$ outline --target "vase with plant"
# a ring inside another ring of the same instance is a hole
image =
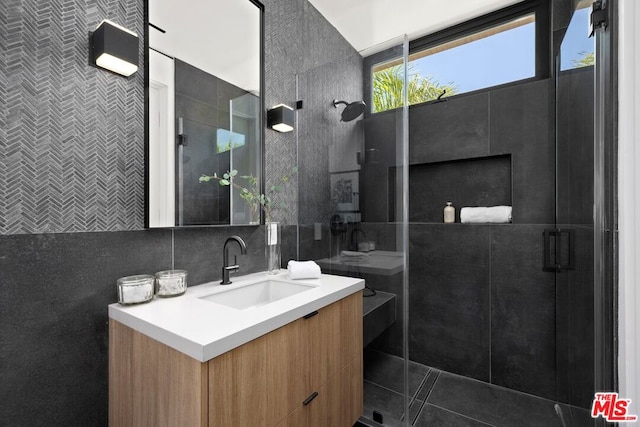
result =
[[[259,212],[261,209],[264,213],[266,230],[265,231],[265,247],[267,263],[267,272],[270,274],[277,274],[281,266],[281,228],[279,223],[271,220],[273,211],[277,209],[281,209],[286,207],[285,203],[281,201],[276,203],[273,198],[275,194],[281,192],[285,186],[289,183],[290,177],[297,172],[297,168],[293,168],[291,174],[282,176],[279,183],[270,187],[266,193],[261,193],[259,183],[257,178],[251,175],[239,175],[237,170],[226,171],[221,177],[216,174],[210,175],[203,174],[199,179],[200,182],[209,182],[212,180],[218,181],[219,185],[224,186],[230,186],[234,188],[238,191],[240,196],[249,208],[251,218],[259,218]]]

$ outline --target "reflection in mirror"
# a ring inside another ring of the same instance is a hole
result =
[[[222,186],[218,180],[200,181],[201,176],[221,176],[230,171],[237,171],[237,176],[256,178],[261,183],[262,158],[261,93],[262,6],[250,0],[218,0],[211,2],[188,0],[178,3],[171,0],[148,0],[149,19],[148,150],[148,221],[150,227],[239,224],[259,224],[260,213],[244,202],[236,186]]]

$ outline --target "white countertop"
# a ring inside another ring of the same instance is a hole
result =
[[[289,280],[285,269],[276,275],[268,275],[264,272],[241,276],[231,276],[232,285],[220,285],[218,281],[190,287],[184,295],[171,298],[154,298],[151,302],[139,305],[125,306],[116,303],[109,305],[109,317],[129,327],[200,361],[204,362],[263,335],[364,288],[364,283],[362,279],[323,274],[320,279]],[[263,280],[275,280],[314,286],[312,288],[260,307],[244,310],[236,309],[199,298],[211,294],[223,292],[248,285]]]

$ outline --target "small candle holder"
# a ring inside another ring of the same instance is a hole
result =
[[[183,295],[187,289],[187,272],[184,270],[168,270],[155,273],[156,281],[156,295],[159,297],[173,297]]]
[[[155,278],[151,275],[136,275],[119,278],[117,281],[118,297],[118,302],[123,305],[130,305],[144,303],[152,300],[154,293],[154,286]]]

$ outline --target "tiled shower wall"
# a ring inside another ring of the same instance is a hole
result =
[[[144,105],[142,69],[129,80],[88,66],[88,35],[101,19],[111,19],[143,35],[143,0],[45,0],[5,0],[0,4],[0,292],[0,395],[0,418],[5,425],[107,425],[107,304],[116,301],[115,281],[118,277],[174,267],[188,269],[190,285],[218,279],[221,263],[220,247],[228,235],[239,234],[248,242],[249,254],[240,260],[243,273],[264,269],[262,227],[229,227],[176,230],[144,230]],[[356,52],[306,0],[269,0],[265,3],[265,106],[295,102],[295,75],[327,61],[351,56]],[[296,166],[296,135],[265,131],[267,184]],[[297,217],[297,190],[295,185],[280,195],[290,208],[275,218],[293,226]],[[295,256],[295,233],[284,233],[283,260]]]
[[[559,133],[556,145],[555,128],[555,96],[553,80],[519,83],[488,91],[451,98],[446,102],[413,106],[409,114],[409,163],[416,168],[436,168],[434,174],[414,175],[416,190],[410,192],[409,215],[409,356],[412,361],[542,397],[582,406],[590,402],[592,366],[591,328],[589,310],[593,307],[592,282],[592,186],[593,160],[590,145],[593,138],[590,115],[593,74],[588,70],[562,75],[558,86],[564,95],[557,103]],[[472,200],[488,199],[505,190],[513,207],[513,224],[459,224],[442,224],[442,210],[447,201],[453,201],[458,211]],[[543,230],[556,227],[576,229],[576,270],[557,274],[543,271]],[[366,147],[384,150],[384,144],[393,138],[393,115],[382,115],[366,119]],[[372,345],[395,355],[401,355],[401,329],[397,322]],[[401,279],[368,277],[368,282],[374,289],[401,294]],[[490,163],[488,168],[468,169],[467,162],[482,163],[507,158],[509,173],[503,174],[503,164]],[[383,224],[363,224],[368,235],[382,236]],[[486,188],[474,188],[467,176],[455,175],[448,168],[484,183]],[[389,238],[378,240],[378,246],[389,245]],[[386,211],[383,199],[382,208],[378,218]]]

